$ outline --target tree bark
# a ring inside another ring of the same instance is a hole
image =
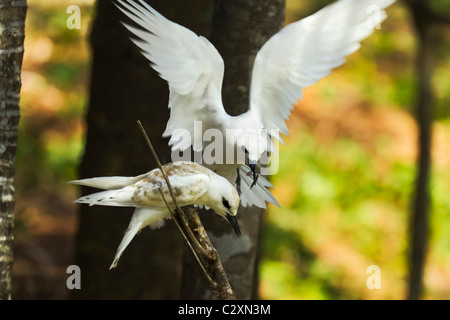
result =
[[[81,166],[81,178],[111,175],[137,175],[153,169],[156,165],[135,121],[140,120],[147,129],[150,138],[162,162],[170,162],[170,151],[167,140],[161,137],[169,117],[167,83],[159,77],[129,38],[130,35],[118,21],[125,20],[124,15],[108,1],[97,1],[97,12],[90,39],[93,51],[89,109],[87,116],[87,133],[85,154]],[[94,299],[177,299],[179,294],[183,240],[173,223],[169,220],[163,228],[156,230],[145,229],[132,241],[123,255],[116,269],[109,272],[108,268],[125,229],[128,225],[133,209],[129,208],[99,207],[81,206],[79,229],[76,242],[76,254],[74,264],[80,265],[82,288],[73,292],[73,298]],[[178,22],[201,34],[208,34],[208,0],[184,1],[180,0],[168,1],[148,1],[155,9],[168,18]],[[88,189],[83,189],[84,194],[88,193]]]
[[[0,0],[0,7],[0,198],[0,299],[11,299],[12,291],[13,242],[15,195],[14,187],[15,165],[15,158],[17,147],[18,127],[20,116],[20,109],[19,105],[21,84],[21,72],[23,53],[25,19],[27,8],[27,1],[8,1]]]
[[[188,207],[187,209],[190,215],[188,228],[192,230],[194,236],[197,240],[204,253],[198,253],[200,264],[201,262],[205,269],[205,274],[209,279],[210,288],[216,297],[220,300],[235,300],[236,298],[233,290],[231,286],[227,275],[224,269],[218,252],[212,244],[202,223],[198,216],[198,210],[192,207]]]
[[[275,33],[282,27],[285,19],[285,0],[216,0],[213,17],[213,29],[211,39],[224,60],[225,66],[225,73],[223,87],[223,99],[226,110],[229,114],[236,115],[248,110],[250,78],[254,59],[261,46]],[[241,237],[237,237],[231,228],[220,219],[210,214],[199,214],[214,246],[218,251],[234,292],[237,299],[251,299],[257,297],[257,270],[261,220],[263,210],[256,207],[242,208],[237,212],[242,231]],[[215,298],[190,252],[185,248],[182,276],[181,298],[188,299],[211,299]]]

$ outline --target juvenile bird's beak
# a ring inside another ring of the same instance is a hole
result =
[[[251,170],[251,172],[253,175],[253,182],[250,188],[250,189],[256,184],[258,177],[258,175],[256,171],[256,163],[249,163],[249,166]]]
[[[241,234],[240,229],[236,216],[233,216],[228,213],[227,212],[226,217],[228,221],[231,225],[238,236],[242,235]]]

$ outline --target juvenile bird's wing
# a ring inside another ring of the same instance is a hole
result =
[[[273,36],[265,43],[256,56],[252,74],[250,97],[250,109],[254,110],[260,114],[264,125],[271,135],[283,143],[281,136],[275,131],[271,133],[272,129],[278,130],[285,135],[289,135],[285,122],[298,98],[302,98],[302,89],[311,85],[330,74],[332,69],[337,67],[345,62],[345,57],[359,49],[361,41],[372,33],[375,25],[386,18],[385,8],[392,4],[396,0],[340,0],[297,22],[288,25]]]
[[[185,175],[169,175],[169,180],[173,190],[177,203],[181,206],[196,204],[196,201],[207,192],[210,184],[210,178],[204,174],[189,174]],[[160,196],[159,187],[164,195],[166,201],[170,204],[172,200],[165,180],[161,180],[157,185],[144,185],[142,190],[140,191],[143,195],[151,193]]]
[[[221,128],[227,115],[222,105],[221,92],[224,70],[223,60],[213,45],[205,38],[197,35],[188,29],[168,20],[142,0],[138,2],[117,0],[119,9],[141,28],[122,23],[137,39],[131,39],[141,50],[143,55],[150,61],[151,65],[168,84],[170,89],[169,106],[171,110],[170,118],[163,136],[171,138],[169,142],[173,150],[185,150],[192,144],[196,152],[202,147],[202,135],[194,138],[194,121],[202,121],[202,125],[205,130],[209,127]]]
[[[167,184],[163,178],[150,180],[147,176],[139,181],[132,185],[126,186],[120,189],[116,189],[99,192],[83,196],[74,201],[78,203],[93,205],[131,207],[149,207],[162,208],[166,207],[164,200],[169,204],[173,203],[168,189]],[[206,192],[209,185],[210,179],[207,175],[201,174],[190,174],[185,176],[179,176],[175,175],[169,176],[169,180],[173,189],[177,201],[180,206],[191,205]],[[162,191],[164,199],[160,196]]]

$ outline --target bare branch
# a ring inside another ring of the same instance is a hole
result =
[[[203,257],[203,262],[207,267],[207,271],[215,281],[211,284],[211,288],[214,294],[221,300],[235,300],[235,296],[224,269],[217,251],[213,246],[199,218],[197,209],[193,207],[188,207],[191,218],[189,222],[189,226],[193,231],[200,244],[208,251],[208,255]]]
[[[182,235],[184,239],[188,245],[200,267],[210,283],[213,283],[213,281],[207,272],[203,264],[200,260],[195,250],[192,246],[185,233],[181,227],[177,219],[178,218],[175,214],[171,209],[168,204],[160,187],[159,190],[162,198],[170,212],[173,218],[173,220],[178,229]]]

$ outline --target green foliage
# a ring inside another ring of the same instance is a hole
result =
[[[345,264],[334,268],[332,261],[321,260],[322,251],[333,250],[334,242],[329,242],[328,238],[336,238],[346,246],[352,259],[366,261],[367,265],[362,265],[361,274],[374,260],[381,265],[394,256],[402,257],[393,266],[395,272],[405,272],[405,227],[414,172],[413,163],[393,163],[384,174],[377,173],[377,159],[361,145],[353,140],[343,137],[325,145],[319,144],[311,134],[304,132],[299,136],[288,142],[288,146],[280,151],[280,170],[273,180],[275,187],[290,188],[290,197],[281,209],[272,207],[269,211],[266,225],[265,250],[262,273],[269,277],[291,267],[298,276],[296,282],[277,276],[273,281],[291,283],[293,287],[287,289],[292,298],[304,299],[317,298],[361,298],[360,293],[351,291],[345,283],[354,281],[341,268],[348,268]],[[335,282],[330,288],[326,286],[327,281],[334,277],[343,277]],[[364,291],[365,282],[361,281],[357,291]],[[307,296],[304,292],[303,286],[308,286]],[[268,298],[277,298],[268,293]]]
[[[23,76],[24,86],[21,99],[22,116],[20,125],[19,146],[17,152],[17,175],[20,182],[19,193],[32,189],[44,183],[51,189],[58,190],[62,196],[67,192],[67,187],[60,188],[59,185],[76,177],[77,166],[83,149],[82,117],[86,108],[88,58],[87,45],[85,41],[92,9],[90,5],[81,6],[82,24],[80,30],[67,28],[66,21],[69,16],[66,12],[67,5],[49,2],[39,1],[30,5],[27,17],[27,33],[23,68],[25,72]],[[31,83],[30,88],[25,84]]]

